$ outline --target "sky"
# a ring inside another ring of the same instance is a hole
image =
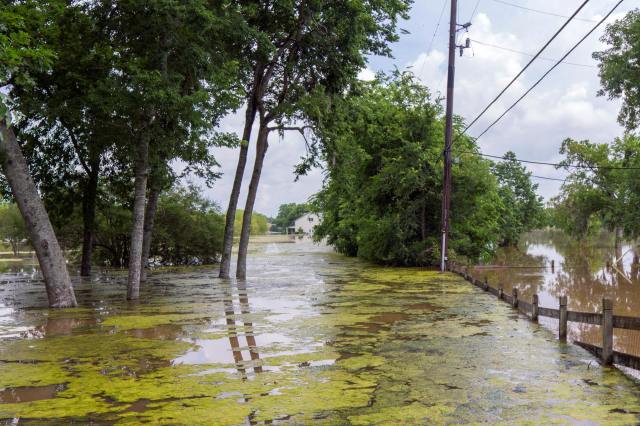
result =
[[[562,157],[558,151],[563,140],[568,137],[606,144],[622,134],[624,129],[616,122],[620,102],[597,96],[599,85],[597,62],[591,58],[592,52],[606,48],[600,40],[604,28],[603,24],[564,61],[572,64],[561,64],[517,106],[478,141],[481,152],[499,156],[510,150],[515,152],[518,158],[546,162],[558,162]],[[567,19],[562,17],[534,12],[523,8],[538,9],[551,14],[570,16],[584,0],[458,0],[458,23],[472,22],[468,32],[459,32],[460,43],[470,37],[472,47],[456,58],[454,113],[463,117],[467,122],[471,121],[528,62],[530,57],[512,50],[534,54]],[[370,57],[367,68],[360,73],[361,78],[368,79],[379,71],[411,69],[435,95],[444,93],[446,88],[449,0],[415,0],[409,20],[400,22],[399,27],[408,31],[392,46],[393,58]],[[306,151],[301,136],[290,131],[282,138],[275,134],[271,135],[254,211],[275,217],[280,204],[305,201],[322,187],[323,171],[317,168],[295,182],[292,170]],[[591,0],[545,51],[541,57],[558,60],[611,9],[618,0]],[[553,61],[538,59],[468,133],[477,136],[552,65]],[[218,148],[213,152],[221,166],[222,178],[204,194],[226,210],[237,162],[238,149]],[[243,110],[223,118],[220,130],[242,133]],[[539,186],[538,193],[547,200],[558,193],[561,182],[535,179]],[[526,165],[534,175],[558,178],[566,177],[566,172],[544,165]],[[254,147],[252,143],[238,208],[243,208],[254,159]],[[623,16],[625,12],[640,7],[640,0],[626,0],[606,22],[612,21]]]

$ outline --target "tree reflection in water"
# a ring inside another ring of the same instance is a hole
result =
[[[237,323],[233,295],[233,290],[231,286],[231,280],[223,280],[224,284],[224,295],[223,300],[225,317],[229,342],[233,353],[233,357],[236,368],[241,375],[246,379],[246,368],[250,363],[254,372],[258,373],[262,372],[261,362],[255,338],[253,323],[250,320],[251,313],[246,283],[242,280],[235,281],[238,294],[238,298],[242,322],[242,328]],[[243,348],[240,344],[239,333],[241,329],[249,351],[250,359],[245,361],[243,355]]]
[[[612,299],[614,304],[614,314],[640,317],[640,283],[638,247],[633,243],[616,244],[613,234],[604,233],[588,241],[577,241],[558,231],[544,230],[526,234],[518,247],[501,248],[492,261],[485,265],[479,265],[470,271],[478,279],[487,278],[491,286],[498,288],[503,287],[506,294],[510,294],[513,287],[517,288],[521,298],[529,302],[537,292],[540,300],[540,306],[557,308],[559,296],[568,296],[568,310],[587,312],[600,312],[603,297]],[[640,356],[640,332],[616,329],[614,333],[614,348],[619,351]],[[601,337],[599,326],[577,323],[569,323],[569,339],[600,345]],[[547,318],[541,318],[541,323],[556,331],[558,321]],[[556,268],[550,268],[553,260]]]

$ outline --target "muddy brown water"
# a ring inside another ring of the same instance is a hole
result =
[[[418,268],[384,268],[334,254],[330,248],[299,239],[257,238],[253,240],[247,281],[220,280],[214,267],[155,270],[142,288],[140,302],[124,301],[126,271],[103,270],[90,279],[74,279],[80,307],[67,310],[48,310],[41,282],[28,272],[5,272],[0,277],[0,397],[0,424],[223,424],[426,424],[477,423],[634,424],[640,421],[640,393],[636,383],[616,369],[600,367],[590,355],[576,346],[559,343],[552,332],[517,315],[507,306],[454,275]]]
[[[503,287],[506,294],[511,294],[512,288],[518,288],[519,297],[531,303],[533,294],[538,294],[540,306],[558,309],[560,296],[566,295],[568,299],[568,309],[583,312],[601,312],[603,298],[610,298],[613,302],[615,315],[640,317],[640,277],[638,259],[639,250],[637,244],[628,242],[616,245],[612,234],[604,233],[585,242],[579,242],[558,231],[545,231],[541,230],[526,234],[517,248],[500,249],[496,258],[484,265],[470,270],[471,275],[483,281],[486,276],[490,285],[497,288]],[[614,329],[614,350],[640,356],[640,331]],[[601,334],[598,326],[568,322],[568,339],[601,346]],[[558,326],[557,320],[541,317],[541,323],[551,330],[556,331]]]

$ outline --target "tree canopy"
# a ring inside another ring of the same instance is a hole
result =
[[[442,174],[442,147],[444,124],[441,105],[410,73],[404,73],[370,82],[360,82],[344,97],[333,99],[330,113],[318,124],[324,159],[328,169],[327,181],[315,200],[323,215],[323,222],[316,230],[316,238],[326,238],[338,251],[384,263],[402,265],[433,265],[439,257]],[[502,204],[496,180],[491,171],[491,163],[477,155],[465,155],[457,158],[453,166],[453,186],[451,246],[452,257],[459,255],[475,258],[493,252],[499,231],[499,214]],[[473,139],[463,136],[456,141],[456,146],[462,151],[475,151]],[[456,127],[459,131],[462,123],[457,119]]]

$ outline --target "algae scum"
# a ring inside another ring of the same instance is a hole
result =
[[[454,276],[425,270],[374,267],[307,243],[256,243],[247,283],[216,279],[214,269],[155,273],[144,288],[140,304],[123,302],[124,277],[107,273],[97,280],[76,283],[82,308],[55,312],[39,307],[44,303],[41,284],[25,279],[0,284],[0,418],[9,423],[59,424],[63,423],[238,424],[306,423],[347,424],[475,423],[636,424],[640,418],[640,395],[635,384],[615,369],[601,368],[588,354],[575,346],[560,344],[550,332],[516,315],[510,308]]]

